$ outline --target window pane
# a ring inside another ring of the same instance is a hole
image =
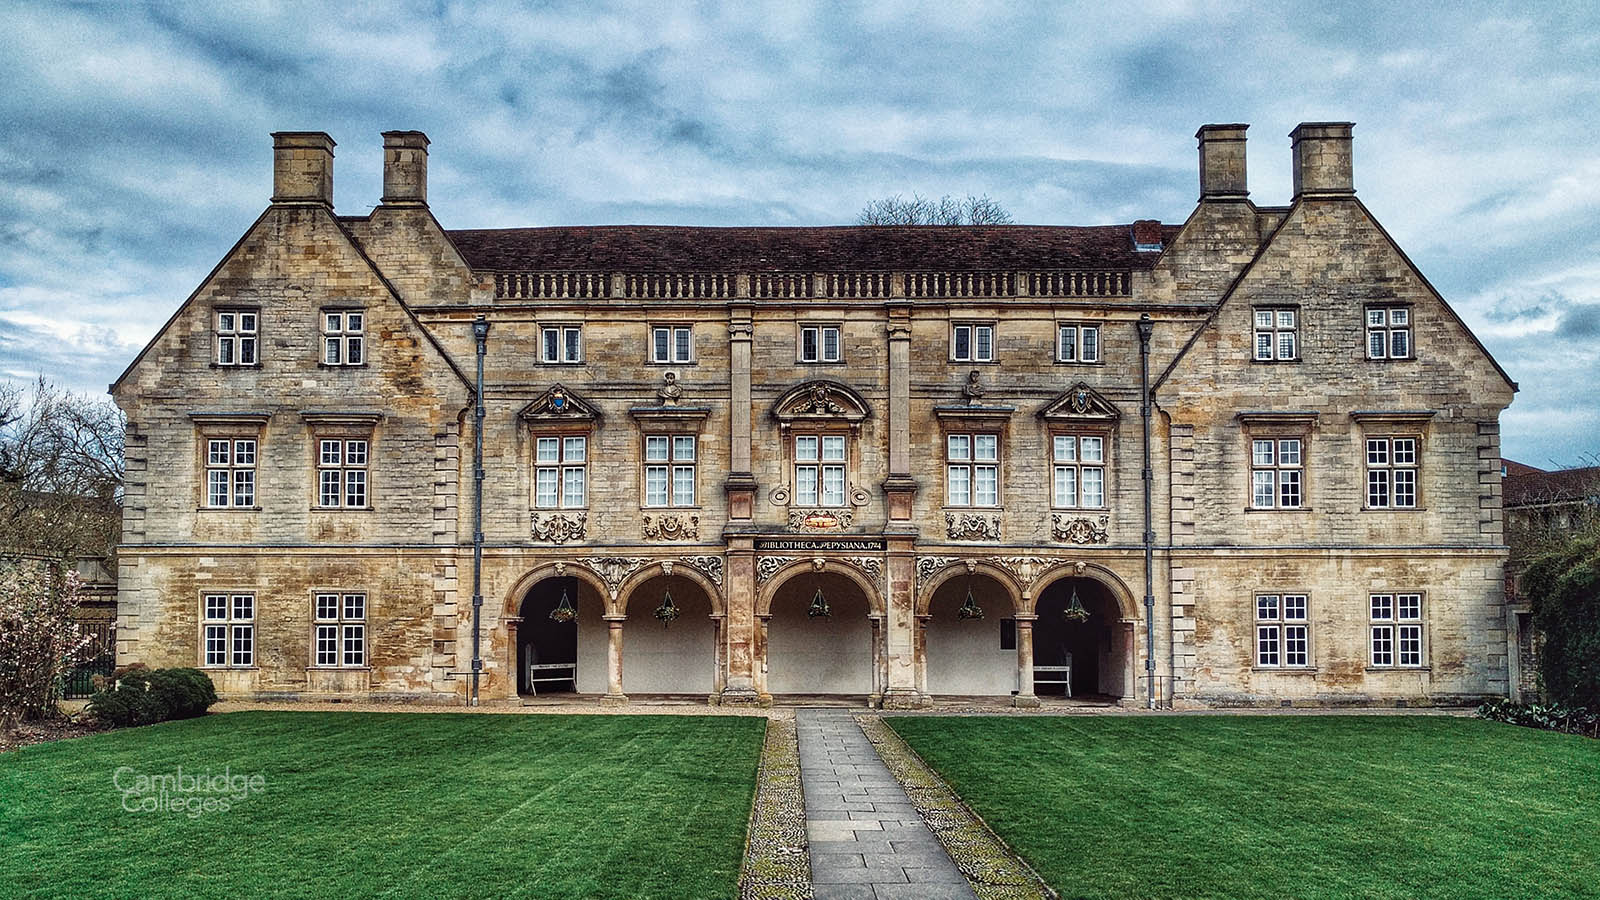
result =
[[[328,507],[335,507],[339,505],[341,484],[340,470],[324,470],[319,473],[319,506]]]
[[[363,362],[364,350],[364,339],[358,336],[346,338],[346,363],[350,365],[358,365]]]
[[[653,360],[657,362],[668,362],[669,342],[669,329],[663,328],[656,328],[653,332]]]
[[[843,436],[822,436],[822,459],[826,461],[844,460],[845,456],[844,450],[845,440]]]
[[[319,620],[337,620],[339,611],[339,599],[337,594],[318,594],[315,598],[315,617]]]
[[[1385,314],[1383,310],[1379,309],[1369,309],[1366,314],[1367,318],[1367,325],[1370,327],[1382,327],[1385,323]]]
[[[579,341],[580,339],[580,333],[578,328],[570,328],[565,330],[565,362],[576,362],[581,358]]]
[[[1403,666],[1418,666],[1422,665],[1421,642],[1421,627],[1417,625],[1403,625],[1398,627],[1398,657],[1397,664]]]
[[[1060,354],[1059,358],[1063,361],[1075,361],[1077,357],[1076,352],[1076,327],[1064,326],[1059,329],[1058,345]]]
[[[1280,440],[1278,444],[1279,464],[1286,466],[1298,466],[1301,462],[1301,442],[1297,440]]]
[[[204,664],[208,666],[219,666],[227,664],[226,647],[226,626],[218,625],[209,625],[204,628],[205,644]]]
[[[695,460],[695,436],[675,436],[673,440],[673,458],[678,461],[685,462]]]
[[[226,595],[214,594],[205,596],[205,618],[209,620],[226,620],[228,611],[228,601]]]
[[[1411,469],[1398,469],[1393,471],[1393,507],[1416,507],[1416,471]]]
[[[338,661],[337,644],[337,625],[318,625],[315,630],[316,656],[316,666],[336,666]]]
[[[970,437],[966,435],[950,435],[947,440],[948,450],[948,457],[953,460],[970,460]]]
[[[1390,324],[1394,326],[1404,326],[1409,324],[1409,311],[1403,307],[1389,310]]]
[[[1083,467],[1082,472],[1082,503],[1084,507],[1098,508],[1104,506],[1103,479],[1103,469],[1090,467]]]
[[[823,342],[823,359],[832,362],[840,361],[840,340],[839,329],[835,327],[822,328]]]
[[[668,502],[667,488],[668,484],[668,468],[664,466],[647,466],[645,471],[646,491],[645,502],[647,506],[665,506]]]
[[[341,461],[342,443],[337,440],[321,440],[319,444],[319,454],[322,466],[338,466]]]
[[[245,594],[232,595],[232,619],[236,621],[242,620],[247,621],[253,619],[254,601],[253,595]]]
[[[1252,460],[1254,465],[1261,466],[1270,466],[1274,464],[1274,442],[1270,440],[1254,440],[1252,444]]]
[[[646,461],[668,461],[668,438],[664,436],[646,436]]]
[[[1098,328],[1085,326],[1082,330],[1082,360],[1086,362],[1093,362],[1098,361]]]
[[[208,445],[208,464],[213,465],[227,465],[229,461],[231,442],[226,440],[209,440]]]
[[[804,461],[814,461],[818,459],[819,439],[814,436],[797,436],[796,441],[796,459]]]
[[[978,466],[974,468],[975,482],[975,505],[984,506],[998,506],[997,466]]]
[[[255,365],[257,361],[256,346],[256,339],[252,337],[240,338],[239,364],[244,365]]]
[[[1409,330],[1398,329],[1391,332],[1390,336],[1391,340],[1390,353],[1391,358],[1402,359],[1409,357]]]
[[[1082,437],[1081,442],[1081,459],[1085,462],[1103,462],[1103,438],[1097,437]]]
[[[674,333],[675,339],[676,361],[683,362],[688,362],[691,357],[692,346],[691,339],[691,328],[677,328]]]
[[[1054,472],[1054,505],[1060,507],[1072,507],[1077,505],[1076,490],[1076,476],[1077,470],[1071,466],[1056,466]]]
[[[1302,625],[1285,626],[1284,633],[1284,656],[1283,665],[1288,666],[1302,667],[1308,665],[1308,626]]]
[[[347,470],[345,474],[346,478],[346,494],[345,503],[347,507],[359,508],[367,506],[366,470]]]
[[[1303,595],[1284,595],[1283,600],[1283,618],[1288,621],[1304,621],[1307,617],[1307,598]]]
[[[1397,617],[1402,620],[1420,620],[1420,608],[1421,594],[1402,594],[1396,596],[1397,610]]]
[[[325,350],[324,363],[330,365],[336,365],[340,364],[341,358],[341,340],[336,337],[324,338]]]
[[[1274,504],[1275,488],[1273,471],[1256,470],[1252,472],[1252,506],[1259,508],[1272,508]]]
[[[231,333],[235,331],[235,314],[228,312],[220,312],[218,315],[218,331]]]
[[[975,354],[973,358],[977,361],[990,361],[993,356],[992,340],[993,330],[991,326],[975,326],[974,331]]]
[[[359,666],[364,665],[365,657],[364,648],[364,624],[344,625],[344,647],[343,664],[349,666]]]
[[[344,604],[343,616],[346,620],[359,619],[365,619],[365,602],[366,598],[364,594],[346,594],[343,596]]]
[[[1386,345],[1385,332],[1381,330],[1374,330],[1368,332],[1368,353],[1370,358],[1377,359],[1381,359],[1386,358]]]
[[[956,326],[954,330],[952,357],[957,360],[971,360],[971,326]]]
[[[970,505],[969,467],[960,465],[952,465],[947,467],[947,504],[954,506],[963,506]]]
[[[993,461],[997,460],[997,454],[998,436],[991,434],[982,434],[974,436],[974,460]]]
[[[1276,327],[1280,329],[1290,329],[1294,328],[1295,322],[1295,312],[1291,310],[1279,310],[1276,315],[1277,320]]]
[[[247,507],[254,505],[254,470],[234,470],[234,506]]]
[[[1372,664],[1376,666],[1388,666],[1393,665],[1393,626],[1375,626],[1372,630]]]
[[[1275,625],[1257,627],[1257,664],[1264,666],[1276,666],[1280,664],[1279,653],[1279,628]]]
[[[812,362],[818,361],[818,328],[802,328],[801,333],[801,361]]]
[[[234,443],[234,464],[252,466],[256,463],[256,442],[252,440],[239,440]]]
[[[818,473],[816,465],[809,466],[798,466],[796,470],[796,503],[803,505],[815,505],[818,500]]]
[[[1369,470],[1368,475],[1368,506],[1376,508],[1389,506],[1389,486],[1387,470]]]
[[[842,466],[823,466],[823,489],[822,504],[828,506],[841,506],[845,503],[844,470]]]
[[[345,329],[346,333],[358,333],[364,330],[364,313],[360,312],[350,312],[346,314]]]
[[[208,496],[207,505],[213,507],[227,507],[229,499],[229,473],[225,470],[209,470],[208,475]]]
[[[564,441],[564,461],[571,463],[582,462],[586,461],[586,437],[566,437]]]
[[[1257,310],[1254,315],[1255,327],[1259,329],[1268,329],[1272,327],[1273,319],[1272,312],[1268,310]]]
[[[1369,465],[1386,465],[1388,461],[1388,442],[1384,439],[1368,439],[1366,443],[1367,461]]]
[[[1391,595],[1370,595],[1371,619],[1376,620],[1388,620],[1393,618],[1393,599]]]
[[[1053,437],[1054,451],[1054,457],[1055,461],[1068,462],[1075,461],[1077,442],[1075,437],[1067,435],[1057,435]]]
[[[1296,333],[1292,331],[1282,331],[1278,333],[1278,359],[1285,360],[1291,360],[1296,358]]]
[[[537,444],[536,461],[541,462],[559,462],[559,438],[537,438]]]
[[[673,468],[673,504],[679,506],[691,506],[695,503],[694,494],[694,468],[690,466],[679,466]]]
[[[557,362],[559,358],[559,331],[555,329],[544,329],[543,334],[543,362]]]
[[[586,490],[585,469],[580,467],[568,467],[563,470],[562,505],[567,508],[580,507],[586,505]]]
[[[345,442],[345,457],[347,465],[356,466],[365,466],[367,462],[367,442],[362,440],[354,440]]]
[[[1416,440],[1409,438],[1395,438],[1392,443],[1393,461],[1395,465],[1414,465],[1416,461]]]
[[[257,329],[257,314],[253,312],[242,312],[238,314],[238,331],[242,333],[254,333]]]
[[[1255,337],[1255,359],[1260,360],[1271,360],[1273,357],[1273,338],[1271,332],[1258,332]]]
[[[1278,609],[1279,599],[1278,595],[1257,595],[1257,619],[1264,621],[1276,621],[1279,617]]]
[[[1295,469],[1288,469],[1279,471],[1279,505],[1283,508],[1298,508],[1302,505],[1301,472]]]
[[[327,313],[325,316],[325,332],[332,334],[343,331],[343,316],[338,313]]]
[[[539,468],[536,472],[536,506],[543,508],[554,508],[557,503],[557,469],[552,468]]]

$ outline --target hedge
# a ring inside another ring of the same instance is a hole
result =
[[[102,723],[117,727],[143,725],[174,719],[190,718],[202,715],[218,700],[213,683],[203,672],[193,668],[172,668],[168,669],[123,671],[113,676],[106,687],[93,695],[87,705],[88,713]]]
[[[1542,691],[1548,700],[1566,707],[1600,709],[1600,541],[1589,539],[1540,556],[1531,563],[1522,578],[1522,592],[1530,598],[1534,626],[1543,636],[1539,664]]]

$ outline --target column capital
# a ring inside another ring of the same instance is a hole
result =
[[[1019,625],[1024,624],[1030,625],[1039,618],[1036,614],[1020,614],[1012,617]]]
[[[605,621],[609,623],[613,623],[618,625],[627,620],[628,616],[621,614],[607,614],[600,617]]]

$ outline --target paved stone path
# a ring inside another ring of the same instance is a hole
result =
[[[815,900],[976,900],[973,891],[932,832],[922,823],[904,790],[897,783],[847,709],[804,709],[797,711],[799,757]]]

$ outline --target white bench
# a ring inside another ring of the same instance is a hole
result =
[[[1034,683],[1036,687],[1042,684],[1059,684],[1064,686],[1066,695],[1069,699],[1072,695],[1071,680],[1072,666],[1070,661],[1064,666],[1034,666]],[[1040,677],[1043,675],[1049,675],[1060,676],[1055,678]]]
[[[526,667],[526,678],[530,691],[537,697],[537,683],[556,683],[565,682],[570,683],[572,691],[576,692],[575,672],[576,668],[576,663],[563,663],[541,664],[529,663]],[[565,672],[561,675],[550,675],[543,677],[538,677],[538,673],[556,673]]]

